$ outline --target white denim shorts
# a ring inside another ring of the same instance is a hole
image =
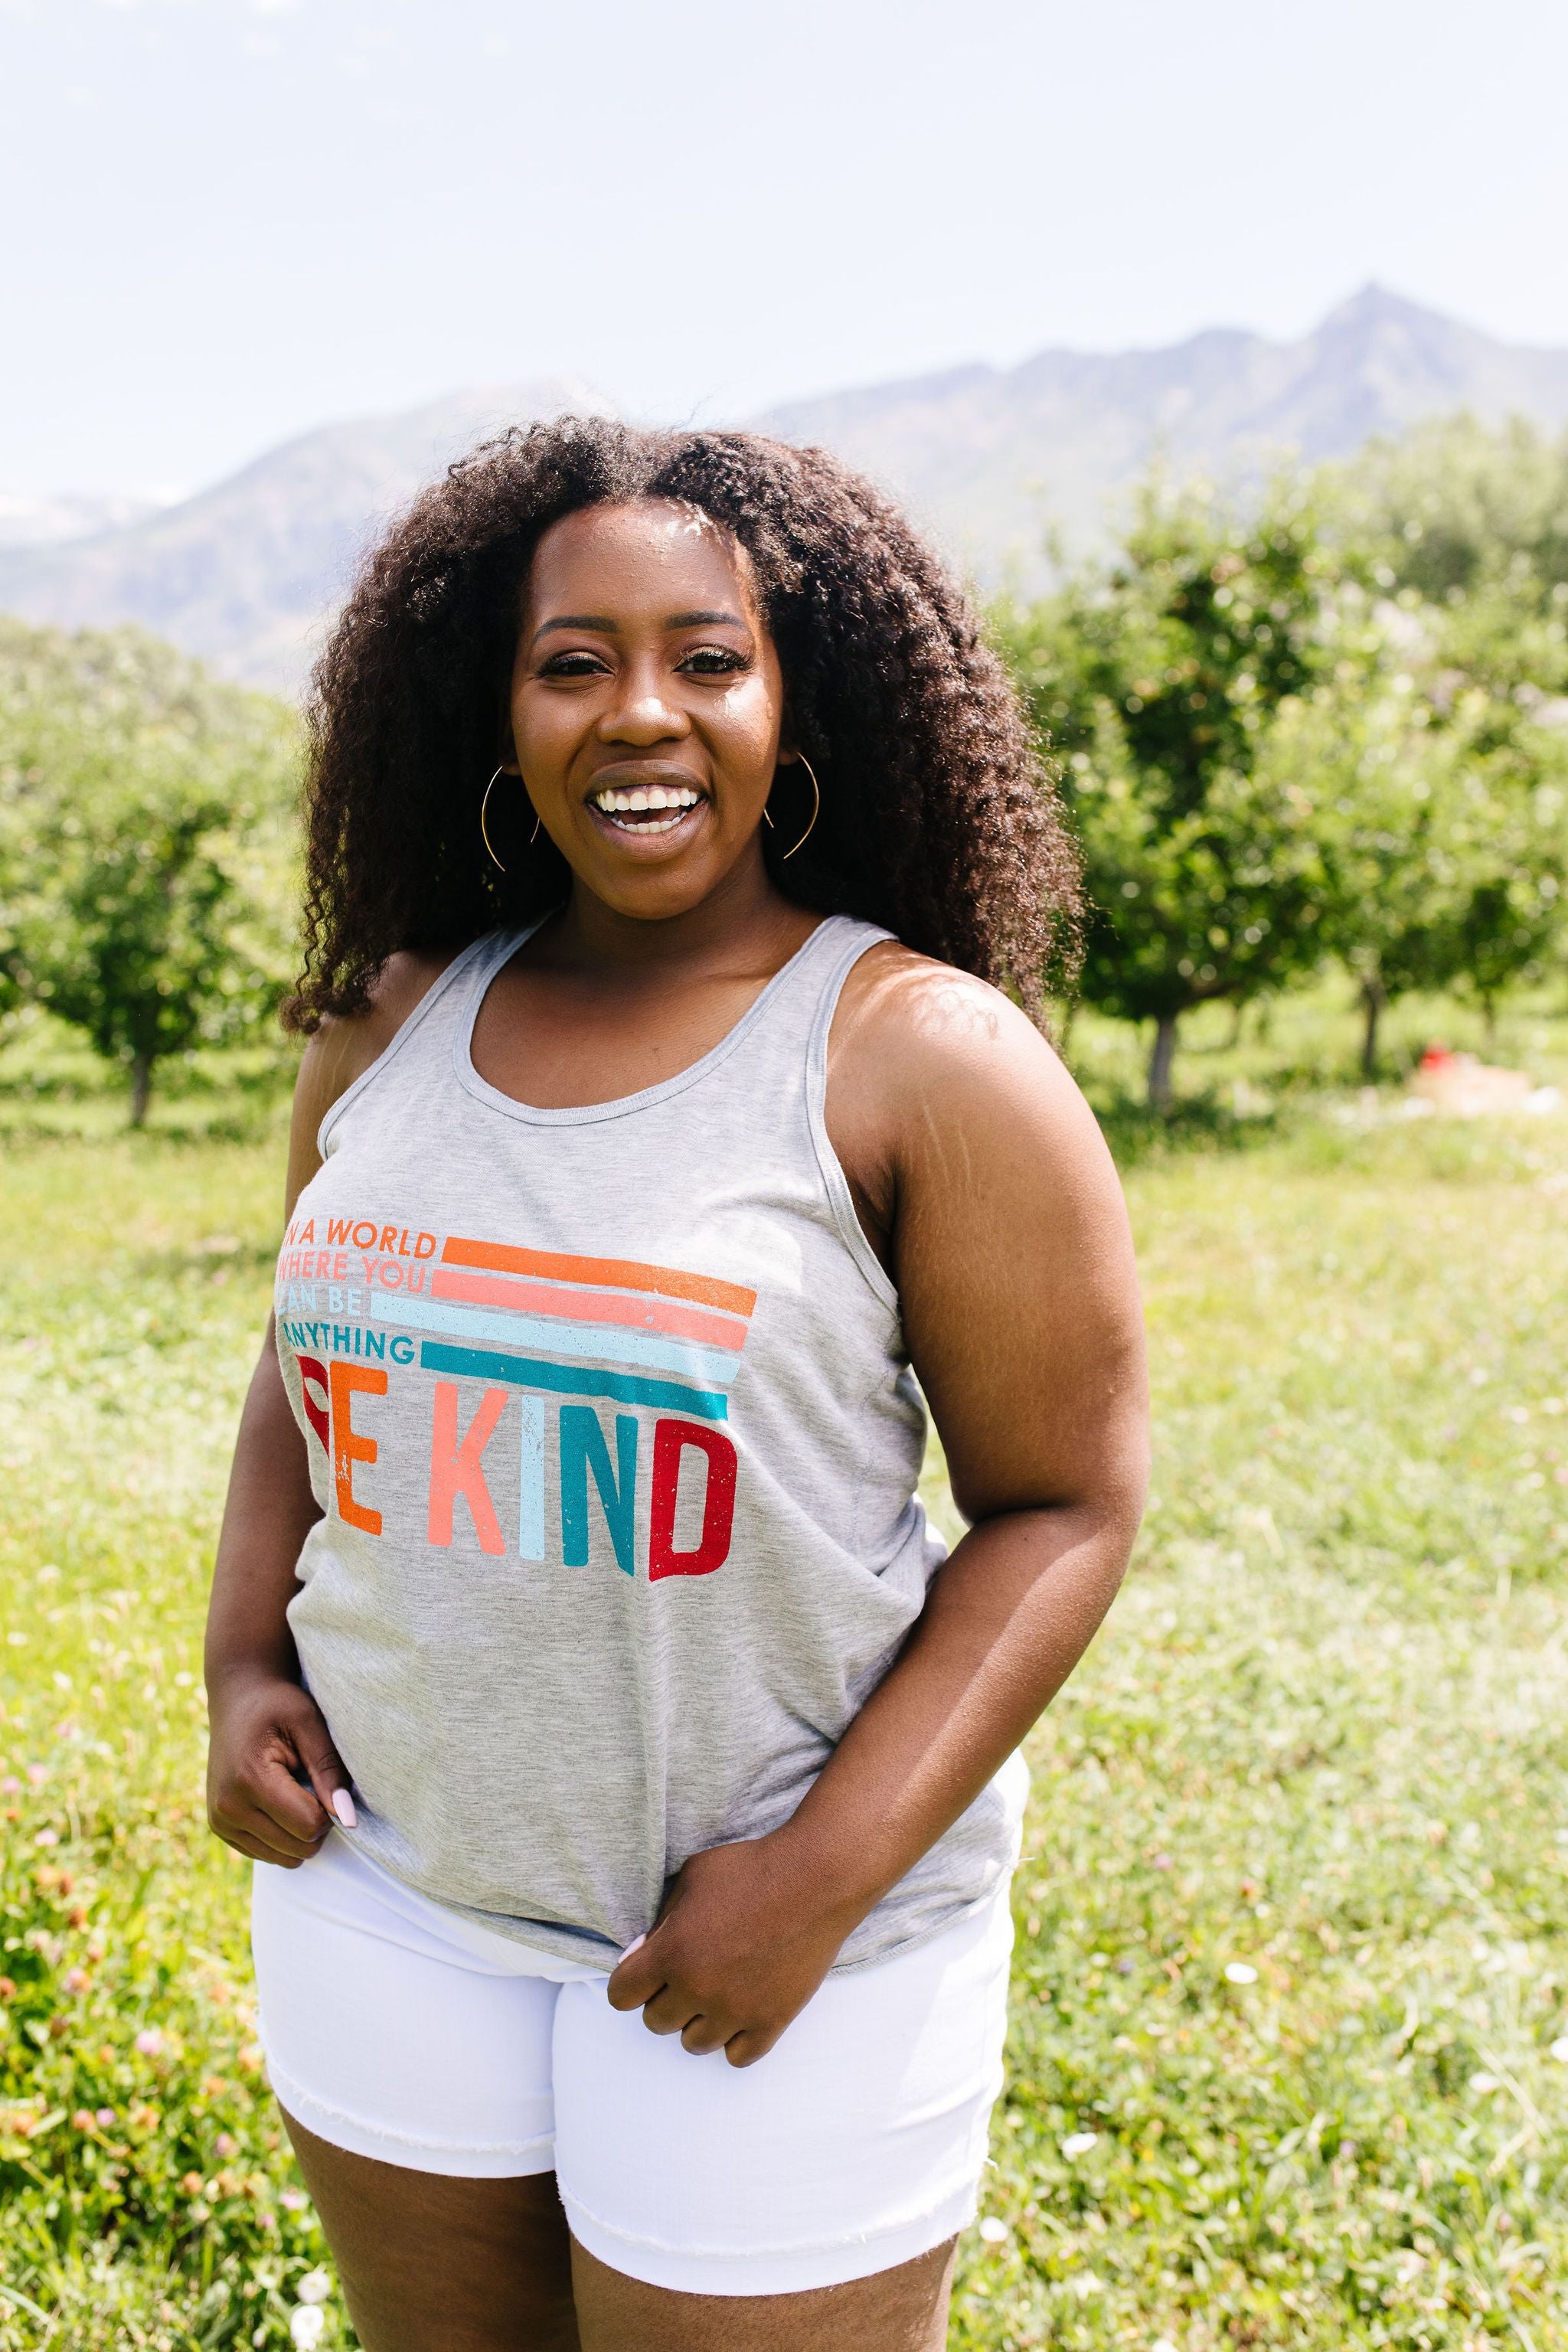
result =
[[[283,2108],[325,2142],[397,2166],[449,2176],[497,2179],[554,2170],[573,2233],[592,2254],[621,2273],[668,2290],[735,2295],[799,2292],[893,2268],[941,2244],[972,2220],[1002,2067],[1012,1929],[1005,1878],[983,1904],[909,1951],[828,1979],[764,2060],[737,2070],[719,2053],[697,2057],[606,2001],[606,1975],[514,1944],[417,1895],[333,1834],[298,1871],[258,1864],[254,1874],[253,1942],[269,2081]]]

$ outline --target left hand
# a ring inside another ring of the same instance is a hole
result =
[[[810,1890],[789,1847],[775,1833],[694,1853],[677,1875],[654,1928],[618,1963],[608,1982],[610,2005],[625,2012],[641,2007],[651,2032],[679,2035],[685,2049],[698,2055],[723,2050],[731,2065],[747,2066],[766,2054],[820,1986],[859,1914],[828,1906],[820,1885]]]

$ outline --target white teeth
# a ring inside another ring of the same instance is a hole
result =
[[[628,814],[646,815],[647,812],[667,809],[677,812],[673,818],[662,824],[643,824],[635,829],[643,832],[662,831],[698,803],[700,794],[689,788],[667,788],[656,785],[645,788],[639,787],[627,791],[610,788],[595,795],[594,805],[609,817]]]

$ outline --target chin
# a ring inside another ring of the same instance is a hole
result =
[[[717,887],[723,876],[704,866],[688,866],[684,860],[676,860],[665,868],[640,866],[629,872],[623,868],[609,874],[579,877],[592,891],[617,913],[636,919],[664,920],[687,913],[703,902]]]

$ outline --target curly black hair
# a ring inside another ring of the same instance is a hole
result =
[[[699,509],[745,547],[781,661],[791,729],[820,779],[821,814],[798,857],[781,863],[811,812],[799,766],[780,770],[764,853],[776,881],[798,904],[882,923],[908,945],[1006,988],[1037,1017],[1048,990],[1068,984],[1077,966],[1080,915],[1078,861],[1053,784],[1007,676],[959,589],[895,508],[830,454],[740,432],[647,431],[596,418],[563,418],[483,444],[420,496],[368,557],[314,673],[307,710],[305,972],[284,1018],[297,1031],[363,1010],[384,961],[398,949],[456,946],[565,900],[570,871],[547,836],[529,843],[518,793],[490,818],[506,872],[487,858],[479,826],[481,797],[498,760],[526,577],[537,541],[559,518],[584,507],[659,498]]]

